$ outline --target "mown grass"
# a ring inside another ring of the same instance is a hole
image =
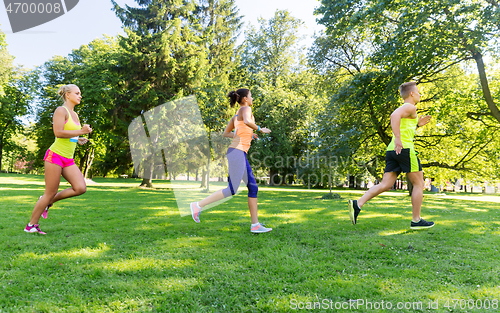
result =
[[[190,216],[180,217],[173,192],[166,182],[154,182],[156,189],[138,189],[139,181],[131,179],[94,179],[98,184],[88,186],[87,194],[57,203],[49,212],[49,219],[41,221],[41,227],[48,235],[28,234],[23,231],[35,202],[44,189],[43,176],[31,176],[0,174],[0,312],[294,312],[316,307],[313,311],[346,312],[444,312],[446,300],[453,306],[453,299],[490,301],[490,310],[479,309],[469,303],[469,308],[456,306],[454,312],[493,312],[494,298],[500,300],[499,276],[500,197],[474,194],[444,197],[428,194],[424,198],[423,218],[437,222],[435,228],[423,231],[410,231],[411,203],[406,193],[392,192],[376,198],[364,207],[356,226],[350,223],[347,212],[347,198],[361,196],[361,191],[337,191],[344,199],[321,200],[321,196],[329,191],[261,187],[259,193],[259,220],[275,230],[267,234],[251,235],[245,192],[203,213],[200,224],[194,223]],[[429,302],[439,300],[439,310],[429,309]],[[380,308],[381,301],[390,302],[393,310]],[[404,302],[408,309],[397,310],[397,302]],[[366,301],[375,305],[372,310]]]

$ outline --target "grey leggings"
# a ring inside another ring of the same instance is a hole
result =
[[[223,194],[225,198],[235,194],[237,191],[239,186],[242,179],[246,183],[248,190],[248,197],[253,198],[257,198],[258,188],[253,172],[247,159],[247,155],[244,151],[232,148],[229,148],[227,152],[227,157],[229,170],[228,187],[223,190]]]

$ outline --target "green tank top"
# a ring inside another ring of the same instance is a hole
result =
[[[404,148],[408,148],[414,151],[414,139],[416,127],[418,123],[418,118],[402,118],[400,126],[400,134],[402,143]],[[387,151],[391,151],[395,150],[395,137],[393,132],[393,136],[391,141],[387,148]]]
[[[79,137],[77,136],[70,138],[57,138],[56,136],[55,142],[51,145],[49,149],[55,153],[61,156],[69,159],[73,159],[76,146]],[[73,120],[69,109],[63,106],[67,110],[69,117],[64,126],[64,130],[79,130],[82,128],[80,124],[76,124]]]

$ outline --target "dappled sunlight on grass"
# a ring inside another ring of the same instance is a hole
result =
[[[400,214],[386,213],[381,213],[367,212],[363,212],[365,213],[361,215],[361,212],[360,215],[357,217],[360,219],[371,219],[376,218],[374,219],[379,219],[382,221],[389,218],[401,218],[404,216]]]
[[[186,267],[190,267],[194,265],[194,261],[185,259],[181,260],[176,260],[172,259],[166,260],[157,258],[145,257],[139,257],[141,258],[136,258],[106,262],[94,263],[91,266],[97,269],[112,271],[117,272],[124,272],[139,271],[155,269],[156,270],[162,270],[167,268],[174,269],[181,269]]]
[[[25,191],[33,192],[33,190],[37,190],[38,193],[38,190],[43,192],[44,188],[44,185],[41,185],[40,188],[35,189],[33,188],[17,188],[0,187],[0,191],[14,191],[18,192]]]
[[[284,210],[277,214],[275,213],[271,215],[269,213],[269,217],[278,215],[281,218],[286,219],[286,221],[280,220],[280,223],[306,223],[312,214],[317,214],[325,209],[322,208],[320,209],[314,209],[294,210],[292,209]],[[266,216],[260,212],[259,213],[260,216]]]
[[[452,194],[440,195],[438,194],[434,195],[430,195],[436,197],[434,198],[445,199],[462,200],[466,201],[470,201],[489,202],[500,203],[500,197],[499,195],[495,195],[473,194],[466,194],[460,193],[456,194],[450,193]]]
[[[180,216],[179,212],[177,208],[172,208],[168,207],[166,208],[162,208],[164,209],[160,210],[151,216],[158,217],[167,217],[176,216],[174,217]]]
[[[162,279],[158,279],[154,281],[150,282],[150,284],[160,291],[166,292],[177,291],[182,291],[189,290],[201,285],[201,283],[198,278],[181,279],[173,277]],[[174,304],[171,305],[174,306]]]
[[[45,260],[51,258],[97,258],[102,256],[106,252],[110,250],[109,246],[104,243],[100,243],[98,248],[93,248],[85,247],[87,248],[74,249],[67,251],[57,252],[53,252],[46,254],[37,254],[33,252],[27,252],[19,255],[19,260],[28,259],[41,260]]]
[[[87,192],[91,191],[92,193],[97,192],[101,192],[105,193],[112,192],[113,194],[118,193],[128,193],[130,192],[130,188],[104,188],[92,186],[87,186]]]
[[[463,211],[475,213],[476,212],[487,212],[490,210],[486,209],[482,209],[476,208],[467,207],[462,209],[465,210]]]
[[[229,224],[225,226],[221,228],[220,227],[220,231],[233,232],[239,232],[243,231],[242,227],[233,224]],[[248,230],[250,227],[249,225],[249,227]]]
[[[38,198],[33,199],[35,198],[32,196],[26,195],[24,196],[19,195],[15,196],[3,196],[1,197],[2,201],[5,201],[14,202],[18,204],[20,203],[18,202],[22,202],[22,204],[31,203],[33,204],[33,207],[38,199]]]
[[[165,181],[153,181],[154,189],[138,188],[140,179],[94,179],[98,184],[89,186],[86,194],[57,203],[41,226],[48,236],[25,234],[22,230],[33,206],[24,206],[25,201],[35,202],[43,185],[43,176],[33,178],[21,175],[11,185],[0,181],[0,186],[13,189],[0,191],[0,209],[9,213],[0,215],[0,311],[49,312],[292,312],[291,301],[313,302],[324,299],[342,303],[356,298],[371,301],[427,301],[432,298],[455,297],[466,299],[500,298],[498,289],[500,273],[498,262],[500,227],[500,203],[465,200],[425,195],[421,216],[436,223],[435,228],[419,231],[410,230],[411,202],[406,192],[389,192],[373,199],[363,207],[356,226],[351,224],[346,200],[358,198],[365,190],[339,190],[343,199],[322,200],[317,198],[329,191],[259,186],[259,221],[274,229],[271,233],[257,235],[250,233],[250,219],[245,188],[241,194],[201,213],[201,223],[195,223],[190,216],[180,217],[174,191],[166,189],[170,184]],[[190,196],[205,197],[210,194],[193,189]],[[27,276],[37,278],[37,285],[26,284]],[[28,190],[19,193],[17,187]],[[356,312],[372,312],[363,309]]]
[[[385,230],[378,233],[379,235],[383,236],[387,236],[398,235],[405,234],[409,232],[410,231],[406,228],[407,229],[393,230]]]
[[[161,225],[159,225],[153,221],[145,220],[139,223],[137,227],[134,228],[134,229],[139,231],[148,230],[156,230],[160,227],[164,227],[168,228],[173,226],[175,224],[169,223],[165,223]]]
[[[205,247],[210,247],[212,243],[213,238],[202,236],[198,234],[196,229],[188,229],[181,232],[178,238],[172,239],[174,238],[166,238],[157,244],[163,244],[163,245],[172,249],[185,248],[189,247],[190,248],[194,248],[199,249]]]

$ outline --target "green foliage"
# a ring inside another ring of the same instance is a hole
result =
[[[35,80],[38,75],[37,71],[28,72],[19,69],[10,73],[9,81],[3,85],[3,93],[0,97],[0,169],[2,169],[2,157],[4,152],[8,153],[13,158],[25,156],[25,146],[12,139],[18,135],[25,136],[25,127],[22,119],[32,112],[31,101],[33,100],[36,87]]]
[[[207,52],[207,68],[206,77],[202,82],[201,86],[193,91],[196,95],[202,116],[208,132],[221,132],[225,127],[233,112],[229,107],[229,102],[226,96],[229,90],[233,89],[240,84],[236,78],[238,69],[236,59],[238,56],[235,47],[235,43],[240,30],[242,26],[241,18],[233,0],[202,0],[197,5],[197,9],[195,12],[202,29],[202,42]]]
[[[397,80],[402,82],[414,77],[420,82],[432,82],[436,75],[443,72],[451,66],[466,60],[475,60],[481,79],[481,84],[487,106],[494,117],[500,122],[500,111],[489,94],[487,78],[483,64],[482,55],[497,53],[498,47],[500,11],[498,1],[463,1],[455,0],[443,2],[435,1],[392,1],[380,0],[367,2],[345,0],[336,2],[323,1],[322,6],[317,9],[317,13],[323,15],[319,22],[326,26],[328,36],[334,38],[356,33],[361,34],[373,47],[369,61],[375,68],[383,68]]]
[[[246,39],[241,48],[242,52],[242,66],[249,72],[260,76],[254,78],[256,83],[261,83],[275,85],[279,77],[285,77],[301,67],[300,63],[302,56],[302,49],[298,46],[300,38],[297,36],[297,32],[303,25],[302,21],[291,16],[289,12],[285,10],[277,10],[274,16],[269,20],[259,19],[259,29],[252,26],[245,33]]]
[[[334,94],[320,125],[328,125],[319,129],[318,147],[326,149],[333,149],[335,155],[346,157],[350,156],[358,163],[369,164],[373,161],[378,161],[376,167],[366,166],[372,176],[381,178],[384,150],[391,137],[389,114],[400,105],[397,86],[405,81],[416,80],[425,94],[418,108],[419,115],[433,114],[433,121],[416,135],[416,146],[426,174],[440,181],[453,180],[459,177],[478,180],[490,180],[498,178],[493,169],[498,168],[499,160],[493,147],[497,147],[496,135],[498,127],[492,118],[498,119],[497,109],[493,100],[497,94],[494,88],[495,82],[489,78],[492,89],[493,98],[488,96],[490,92],[482,61],[482,54],[494,54],[497,46],[499,9],[496,2],[485,1],[469,2],[458,1],[444,2],[413,1],[397,2],[384,0],[367,2],[345,1],[323,1],[316,13],[323,15],[318,21],[326,26],[326,32],[317,38],[310,52],[311,64],[333,82],[331,89]],[[479,77],[467,74],[457,68],[456,64],[468,65],[466,60],[475,60],[478,68]],[[352,167],[343,171],[362,174],[363,170]],[[460,95],[460,99],[453,98],[453,94]]]
[[[305,65],[305,58],[299,45],[299,39],[296,34],[303,22],[291,16],[289,12],[277,10],[273,18],[267,21],[263,19],[259,20],[259,29],[251,28],[246,33],[247,38],[241,48],[241,71],[245,73],[246,83],[251,89],[254,100],[254,107],[253,111],[257,124],[267,127],[273,131],[268,135],[259,134],[260,139],[253,143],[253,147],[250,151],[249,160],[256,169],[265,169],[270,171],[271,184],[297,181],[296,173],[297,169],[296,163],[308,150],[311,137],[311,127],[316,116],[325,102],[324,95],[319,76],[308,70]]]
[[[427,84],[424,90],[425,94],[436,95],[432,101],[422,103],[421,110],[432,115],[433,119],[430,124],[417,132],[416,148],[422,153],[420,155],[426,173],[430,176],[441,182],[461,177],[469,181],[494,181],[500,178],[498,174],[499,159],[499,142],[498,137],[499,129],[494,118],[490,115],[478,117],[473,116],[482,109],[484,100],[478,76],[474,74],[469,74],[458,68],[452,68],[439,80],[431,84]],[[491,82],[492,91],[498,94],[498,79]]]
[[[8,52],[7,48],[7,44],[5,40],[5,35],[0,29],[0,97],[4,94],[3,88],[5,84],[9,81],[10,76],[12,75],[13,65],[13,58]]]
[[[337,193],[327,193],[329,194],[325,194],[320,198],[323,199],[342,199],[342,197]]]
[[[126,7],[121,9],[113,0],[116,13],[126,27],[126,36],[119,36],[120,53],[118,57],[116,71],[122,80],[115,88],[115,99],[114,118],[119,126],[113,132],[119,145],[112,144],[115,153],[106,155],[106,163],[121,167],[122,171],[131,164],[131,156],[128,148],[127,135],[128,126],[131,121],[145,112],[168,101],[184,97],[191,94],[195,89],[200,87],[206,75],[206,50],[203,44],[200,32],[200,26],[193,13],[195,7],[193,2],[169,1],[137,1],[139,8]]]

